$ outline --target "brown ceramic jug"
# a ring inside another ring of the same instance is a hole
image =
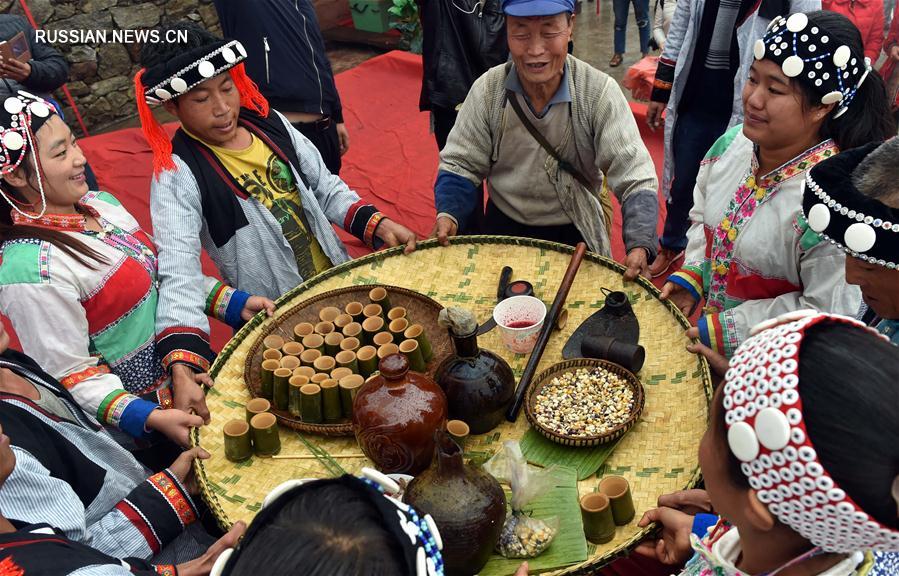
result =
[[[408,486],[404,495],[404,501],[420,511],[433,517],[443,541],[443,557],[447,576],[471,576],[478,573],[487,563],[499,538],[506,515],[506,496],[498,481],[480,468],[464,464],[462,450],[442,429],[436,435],[437,451],[434,465],[416,477]]]
[[[505,412],[514,395],[515,385],[514,374],[506,361],[492,352],[479,349],[477,341],[477,330],[465,336],[458,336],[450,329],[450,334],[453,340],[456,354],[444,360],[438,368],[435,378],[446,394],[450,418],[465,421],[469,426],[472,434],[482,434],[487,433],[503,421]]]
[[[435,382],[426,375],[410,371],[408,359],[402,354],[393,354],[382,359],[379,364],[380,374],[371,378],[361,387],[353,404],[353,428],[355,436],[365,455],[383,472],[415,475],[426,469],[431,463],[435,447],[434,432],[444,428],[447,417],[447,407],[445,394]]]

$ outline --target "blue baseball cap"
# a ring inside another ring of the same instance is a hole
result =
[[[565,12],[573,13],[575,7],[574,0],[502,0],[502,10],[507,15],[520,17],[543,16],[549,16],[559,14]]]

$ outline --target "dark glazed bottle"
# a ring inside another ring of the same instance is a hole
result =
[[[492,352],[479,349],[477,342],[477,331],[465,336],[456,336],[451,329],[450,334],[453,340],[456,354],[444,360],[438,368],[435,378],[446,394],[450,419],[458,419],[468,423],[472,434],[482,434],[490,431],[503,421],[506,408],[513,398],[515,387],[515,377],[507,362]]]
[[[424,470],[430,465],[434,451],[434,432],[444,428],[447,417],[446,397],[438,385],[426,375],[410,371],[407,357],[395,353],[381,360],[379,366],[380,374],[371,379],[362,386],[353,405],[353,427],[356,438],[364,453],[383,472],[415,475]]]
[[[447,576],[471,576],[478,573],[488,561],[501,533],[506,513],[506,502],[505,493],[497,481],[489,474],[478,468],[464,464],[462,450],[442,429],[436,436],[437,451],[435,463],[411,482],[405,492],[404,501],[425,514],[431,514],[439,530],[443,543],[443,557]]]

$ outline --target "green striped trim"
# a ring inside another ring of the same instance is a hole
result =
[[[91,341],[96,352],[102,356],[106,362],[113,364],[123,357],[133,352],[155,337],[155,327],[156,309],[158,296],[155,289],[151,289],[150,293],[137,307],[121,318],[115,323],[98,334],[91,335]]]

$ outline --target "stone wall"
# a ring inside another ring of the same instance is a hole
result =
[[[139,46],[135,44],[109,44],[59,44],[55,45],[69,62],[70,68],[68,87],[90,131],[94,132],[136,114],[134,99],[133,77],[138,69]],[[25,0],[39,26],[49,30],[100,30],[153,28],[161,24],[187,19],[193,20],[220,35],[221,31],[212,0]],[[20,3],[16,0],[0,0],[0,12],[24,15]],[[62,92],[58,91],[56,96],[63,105],[69,125],[76,130],[77,123]]]

